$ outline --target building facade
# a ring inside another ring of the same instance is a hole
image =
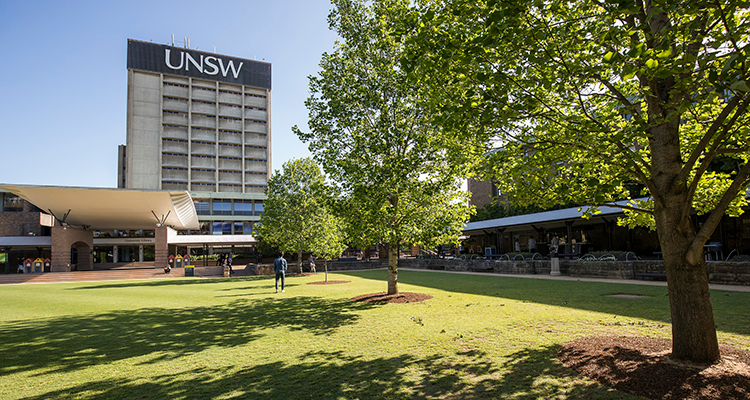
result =
[[[128,66],[127,133],[126,145],[119,148],[118,187],[135,189],[188,190],[194,199],[201,226],[201,230],[181,233],[209,235],[250,235],[263,210],[264,195],[271,169],[271,64],[166,45],[128,40]]]

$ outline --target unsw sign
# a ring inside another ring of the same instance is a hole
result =
[[[271,89],[271,67],[269,63],[231,57],[170,46],[138,41],[128,39],[128,58],[127,65],[128,69],[142,70],[218,81]]]

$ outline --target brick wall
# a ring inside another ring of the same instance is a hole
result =
[[[0,236],[29,236],[29,232],[37,236],[41,236],[42,232],[42,228],[40,224],[40,212],[22,211],[20,212],[0,212]]]

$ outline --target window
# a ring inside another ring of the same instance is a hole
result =
[[[210,211],[209,202],[208,200],[200,199],[196,199],[195,201],[194,199],[194,204],[196,212],[199,215],[210,215]]]
[[[237,235],[251,235],[253,230],[253,223],[251,222],[234,222],[234,234]]]
[[[263,215],[264,213],[263,203],[261,202],[256,202],[254,206],[255,214],[257,216]]]
[[[232,223],[230,222],[213,222],[212,225],[212,234],[215,235],[230,235],[232,232]]]
[[[212,215],[232,215],[232,207],[231,201],[225,200],[214,200],[212,206]]]
[[[13,212],[23,211],[23,199],[10,193],[5,193],[3,197],[4,197],[3,206],[3,211],[15,211]]]
[[[251,201],[235,200],[234,205],[234,215],[253,215],[252,203]]]

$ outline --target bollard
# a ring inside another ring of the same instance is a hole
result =
[[[550,275],[554,276],[558,276],[561,275],[560,269],[559,258],[557,257],[552,257],[551,260],[551,270]]]

